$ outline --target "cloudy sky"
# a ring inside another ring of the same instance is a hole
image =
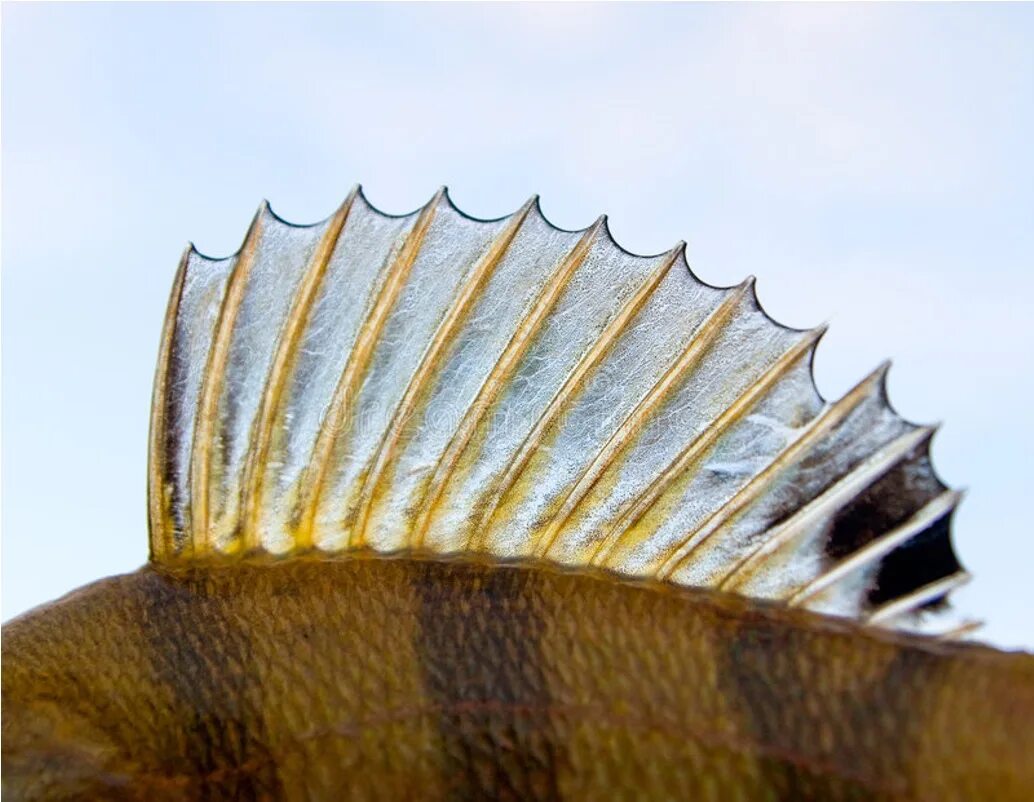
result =
[[[553,223],[579,229],[606,211],[617,241],[634,252],[657,253],[686,238],[691,265],[703,279],[725,286],[755,273],[762,302],[777,320],[799,327],[831,323],[815,364],[818,384],[827,397],[839,395],[888,355],[895,360],[889,383],[894,406],[911,421],[945,421],[932,450],[942,478],[971,491],[956,517],[956,549],[977,579],[956,597],[963,610],[988,621],[982,636],[1002,645],[1034,647],[1034,540],[1026,517],[1034,442],[1031,300],[1034,276],[1034,6],[613,6],[500,6],[4,5],[2,14],[3,618],[101,576],[134,569],[145,560],[145,447],[153,366],[169,285],[187,239],[212,256],[234,252],[261,198],[292,222],[310,222],[327,217],[357,180],[380,209],[408,213],[447,183],[458,206],[480,218],[508,214],[536,191]]]

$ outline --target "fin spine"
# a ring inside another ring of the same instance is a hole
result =
[[[959,641],[966,638],[983,627],[985,622],[979,619],[970,619],[962,622],[956,626],[949,629],[934,636],[937,640],[944,641]]]
[[[402,246],[381,275],[380,287],[372,304],[367,311],[354,345],[349,354],[315,441],[312,456],[302,477],[299,496],[299,522],[295,534],[296,547],[306,548],[312,545],[314,522],[320,500],[325,489],[326,475],[348,403],[355,398],[385,326],[420,251],[423,241],[440,205],[445,201],[445,191],[443,187],[420,211]]]
[[[440,496],[462,453],[473,436],[484,414],[497,397],[505,379],[514,369],[563,293],[578,267],[582,264],[601,233],[605,232],[606,218],[601,216],[582,236],[555,271],[537,298],[531,312],[525,316],[500,355],[473,402],[466,411],[460,424],[432,472],[432,478],[411,538],[410,545],[417,548],[422,547],[431,518]]]
[[[722,590],[734,590],[749,574],[751,568],[759,562],[770,556],[792,540],[803,529],[822,520],[825,516],[833,514],[856,498],[858,494],[888,472],[932,436],[934,429],[930,427],[919,427],[896,438],[863,461],[782,522],[766,532],[765,540],[733,566],[717,586]]]
[[[730,291],[693,333],[685,348],[629,413],[565,495],[559,510],[538,540],[534,552],[541,557],[546,557],[564,525],[604,472],[617,458],[634,436],[641,432],[643,424],[668,397],[670,390],[695,367],[729,322],[753,285],[753,276]]]
[[[395,448],[402,433],[403,427],[437,366],[439,356],[452,341],[458,329],[481,294],[485,284],[501,262],[538,199],[533,197],[521,207],[494,240],[467,277],[438,327],[416,370],[410,380],[372,459],[373,465],[363,482],[351,546],[361,546],[364,542],[372,501],[383,474],[395,454]]]
[[[253,221],[229,278],[227,288],[219,312],[203,378],[194,430],[190,471],[191,503],[191,529],[194,553],[199,554],[209,550],[209,482],[211,466],[211,443],[229,355],[233,332],[264,227],[264,221],[269,212],[268,203],[263,202]]]
[[[949,576],[920,587],[909,593],[887,602],[873,610],[866,618],[866,623],[873,626],[889,627],[893,628],[893,622],[897,619],[917,610],[926,604],[953,591],[966,584],[971,580],[971,575],[964,571],[957,571]]]
[[[486,530],[502,499],[518,480],[531,457],[541,444],[546,432],[568,401],[576,395],[589,375],[609,352],[630,323],[634,319],[676,262],[685,244],[680,242],[670,251],[668,256],[625,304],[611,322],[606,326],[589,351],[581,358],[552,399],[522,443],[515,457],[504,474],[494,485],[487,496],[485,509],[466,544],[468,549],[476,547],[474,539]]]
[[[167,512],[167,502],[165,490],[165,459],[167,455],[166,441],[168,434],[167,410],[168,406],[170,370],[178,317],[190,257],[194,250],[193,246],[188,246],[181,257],[170,295],[162,331],[154,383],[149,432],[148,487],[149,533],[149,560],[155,560],[164,555],[172,554],[175,550],[174,535]]]
[[[946,491],[930,501],[903,523],[875,539],[838,562],[786,598],[788,606],[807,606],[809,601],[847,576],[879,560],[945,515],[954,511],[963,495],[957,491]]]
[[[242,535],[245,550],[257,548],[262,544],[258,528],[261,500],[265,479],[265,465],[281,398],[299,347],[303,339],[312,307],[318,295],[327,269],[358,193],[358,188],[354,188],[330,221],[301,279],[286,320],[279,335],[274,357],[265,385],[245,465],[241,507]]]
[[[785,468],[793,464],[806,453],[807,449],[841,423],[884,379],[889,364],[884,363],[835,403],[828,406],[808,424],[795,441],[789,445],[770,463],[727,502],[712,513],[704,523],[688,534],[663,562],[658,571],[658,578],[667,579],[685,563],[696,548],[744,510],[764,492]]]
[[[692,465],[700,460],[736,422],[740,421],[771,388],[782,377],[802,358],[813,351],[826,329],[824,325],[810,332],[785,352],[754,382],[694,439],[679,454],[650,484],[641,495],[627,504],[598,546],[589,563],[606,566],[609,555],[619,546],[630,529],[649,512],[676,479],[683,475]]]

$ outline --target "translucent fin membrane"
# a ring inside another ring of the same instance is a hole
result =
[[[723,590],[911,629],[964,577],[949,541],[949,519],[960,498],[935,477],[927,451],[932,430],[902,421],[885,400],[885,365],[836,402],[825,402],[814,387],[810,363],[823,330],[797,331],[774,323],[759,306],[752,279],[726,290],[708,286],[691,274],[681,245],[654,257],[632,256],[613,243],[603,217],[585,231],[559,231],[544,218],[534,198],[508,218],[480,222],[457,211],[444,190],[414,214],[396,217],[374,210],[357,188],[330,219],[307,228],[286,224],[263,205],[236,256],[215,261],[188,249],[175,282],[160,355],[152,417],[150,487],[151,559],[161,562],[370,549],[384,553],[418,549],[442,554],[483,553],[505,559],[528,557]],[[967,631],[964,621],[942,631]]]

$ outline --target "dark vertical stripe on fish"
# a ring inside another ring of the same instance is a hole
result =
[[[830,664],[837,658],[837,644],[799,628],[777,626],[764,617],[753,616],[736,628],[727,644],[725,665],[719,676],[728,696],[739,710],[740,724],[750,738],[785,757],[759,757],[766,782],[779,800],[875,799],[912,798],[915,793],[910,775],[925,724],[919,711],[929,709],[924,695],[936,691],[946,665],[938,655],[888,645],[882,654],[844,666],[841,676],[815,672],[815,665]],[[891,787],[880,781],[893,777]]]
[[[539,645],[543,622],[532,586],[537,579],[532,572],[509,569],[489,569],[468,565],[438,565],[428,562],[417,575],[420,621],[417,650],[421,654],[427,692],[440,711],[439,726],[443,741],[445,784],[453,799],[487,798],[520,800],[559,799],[556,774],[560,759],[547,710],[550,700]]]
[[[183,789],[190,798],[214,802],[282,798],[276,763],[262,739],[261,711],[249,705],[248,683],[254,664],[248,631],[225,610],[207,583],[190,578],[182,582],[170,582],[154,572],[145,587],[145,635],[152,645],[147,654],[164,691],[170,695],[178,720],[168,733],[171,743],[166,753],[171,784],[190,777],[192,786]]]

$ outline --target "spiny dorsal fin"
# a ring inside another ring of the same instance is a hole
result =
[[[824,329],[800,331],[778,325],[760,309],[752,279],[725,290],[705,285],[689,270],[682,245],[652,258],[629,254],[612,241],[604,217],[584,231],[560,231],[544,218],[534,197],[511,217],[477,221],[456,210],[443,190],[415,214],[391,217],[372,208],[357,187],[332,217],[311,227],[286,224],[263,203],[238,254],[212,260],[189,248],[177,274],[163,335],[152,415],[149,498],[152,561],[163,563],[370,549],[380,552],[486,553],[501,558],[533,558],[727,590],[892,626],[911,627],[965,577],[950,545],[949,521],[960,498],[934,475],[928,452],[931,429],[904,422],[886,402],[884,365],[835,403],[824,402],[814,386],[810,361]]]

